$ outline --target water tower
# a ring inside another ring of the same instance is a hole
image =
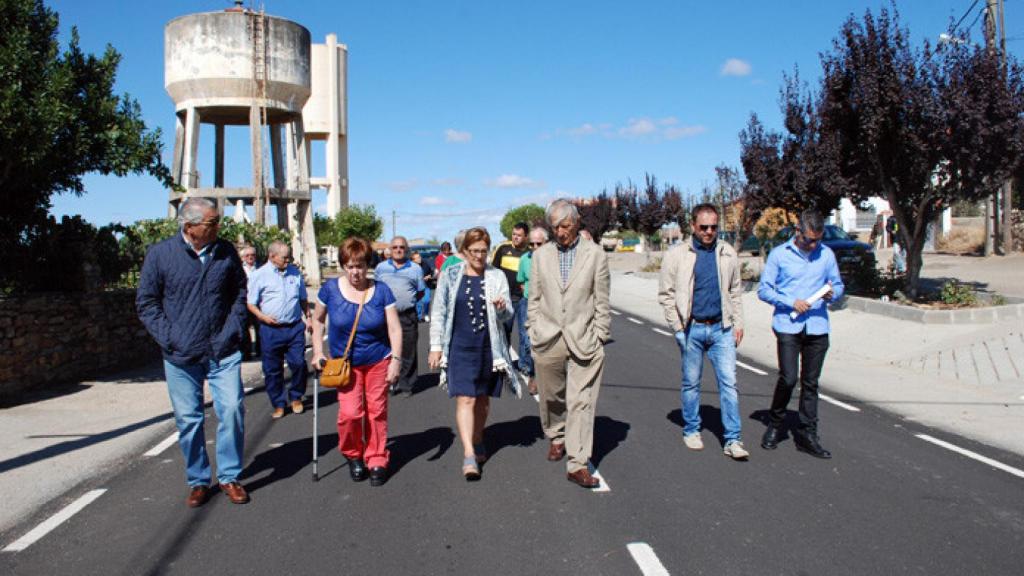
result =
[[[310,183],[308,143],[304,130],[302,111],[311,93],[310,31],[295,22],[238,7],[222,11],[186,15],[170,21],[165,28],[165,88],[175,104],[177,120],[172,168],[174,179],[186,191],[169,193],[170,210],[173,214],[184,197],[201,196],[216,200],[223,216],[225,205],[254,206],[255,222],[264,223],[268,206],[276,206],[278,227],[292,231],[293,254],[304,269],[311,285],[319,285],[320,275],[313,225]],[[252,187],[224,188],[225,125],[249,126],[249,147],[252,159]],[[200,126],[212,123],[215,133],[213,186],[203,185],[197,168]],[[269,163],[266,157],[263,126],[269,126]],[[268,183],[268,165],[273,174]]]
[[[303,109],[303,116],[308,150],[312,149],[311,142],[316,141],[325,141],[325,174],[321,176],[311,175],[310,183],[312,188],[327,190],[327,214],[333,217],[342,209],[348,207],[348,200],[347,77],[347,46],[338,43],[334,33],[326,36],[326,44],[312,44],[311,60],[312,80],[311,95]]]

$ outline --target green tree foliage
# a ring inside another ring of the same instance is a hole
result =
[[[1024,152],[1024,73],[1012,57],[1004,67],[996,53],[966,42],[911,48],[908,31],[900,26],[897,11],[882,9],[876,17],[868,10],[860,21],[852,16],[843,24],[831,50],[821,55],[822,77],[816,91],[804,89],[796,74],[786,78],[781,97],[787,135],[765,131],[755,115],[741,135],[742,163],[749,183],[747,205],[761,209],[771,206],[793,211],[812,206],[826,212],[837,207],[843,196],[858,204],[870,196],[885,197],[907,239],[907,296],[916,298],[927,226],[947,207],[960,200],[975,200],[992,194],[1020,165]]]
[[[536,204],[531,203],[511,209],[505,214],[500,223],[500,231],[506,238],[510,239],[515,224],[521,222],[525,223],[530,227],[538,225],[545,225],[544,220],[545,209]]]
[[[69,45],[62,51],[57,43],[58,15],[39,0],[0,0],[0,200],[5,208],[0,214],[0,251],[10,259],[0,274],[0,283],[16,283],[16,275],[33,264],[32,255],[39,251],[29,245],[33,238],[50,237],[59,223],[47,219],[51,195],[58,193],[84,194],[82,176],[89,172],[120,175],[148,172],[170,186],[170,172],[161,162],[160,130],[149,130],[143,122],[138,104],[131,97],[112,94],[120,55],[109,45],[101,57],[82,53],[76,29],[72,29]]]
[[[347,239],[353,237],[361,237],[372,242],[381,237],[384,231],[384,222],[377,214],[373,205],[360,205],[354,204],[341,211],[333,218],[319,215],[314,215],[314,229],[318,246],[338,246]]]

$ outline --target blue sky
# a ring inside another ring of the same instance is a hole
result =
[[[591,196],[626,179],[641,181],[646,172],[696,194],[713,179],[716,164],[738,165],[738,134],[754,111],[771,127],[779,128],[778,95],[782,74],[797,66],[809,81],[819,74],[818,53],[828,49],[845,17],[888,4],[888,0],[665,1],[631,2],[528,0],[509,2],[426,0],[394,1],[264,0],[266,13],[288,18],[308,27],[316,43],[332,32],[349,48],[350,202],[375,205],[390,235],[393,210],[400,235],[449,239],[458,228],[484,224],[496,235],[498,222],[507,209],[530,201],[541,204],[560,196]],[[50,0],[46,3],[60,13],[62,38],[77,25],[84,50],[100,53],[108,42],[123,55],[117,88],[139,100],[148,126],[162,128],[167,163],[173,142],[174,108],[163,87],[163,25],[175,16],[229,7],[227,0],[136,1],[118,0]],[[167,192],[151,177],[87,177],[85,196],[54,196],[54,214],[80,214],[95,224],[165,216]],[[973,0],[904,0],[896,4],[916,41],[934,39],[969,8]],[[247,133],[228,129],[226,185],[250,185]],[[1024,22],[1016,2],[1006,3],[1007,37],[1016,38]],[[201,172],[212,175],[212,129],[203,128]],[[1017,55],[1021,44],[1011,39],[1007,49]],[[972,29],[974,39],[981,39],[981,22]],[[324,163],[314,154],[314,176]],[[321,209],[327,200],[318,194],[314,204]]]

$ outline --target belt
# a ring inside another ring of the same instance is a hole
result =
[[[701,324],[707,325],[711,325],[716,324],[721,322],[721,316],[705,319],[691,318],[691,322]]]

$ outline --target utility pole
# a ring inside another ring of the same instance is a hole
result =
[[[985,204],[985,232],[984,255],[989,256],[994,255],[997,244],[999,216],[999,193],[987,197]],[[986,46],[992,54],[1001,48],[996,39],[997,29],[1001,19],[1002,0],[986,0],[984,27]],[[1002,187],[1005,193],[1008,184],[1004,183]],[[1000,59],[1005,58],[1005,53],[1000,53]],[[1003,42],[1002,47],[1006,46]]]
[[[397,235],[396,224],[396,212],[393,208],[392,213],[392,238],[396,237]]]
[[[1010,255],[1013,251],[1012,193],[1013,182],[1012,178],[1003,183],[1002,190],[1002,232],[1003,254]],[[998,9],[1000,44],[1002,70],[1004,75],[1004,81],[1006,80],[1007,68],[1006,38],[1005,31],[1004,6],[1004,0],[998,0]]]

